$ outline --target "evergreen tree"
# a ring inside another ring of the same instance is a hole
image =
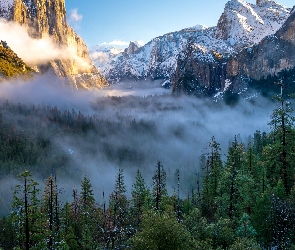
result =
[[[37,187],[38,183],[33,180],[30,171],[25,171],[18,176],[21,184],[17,185],[14,191],[13,202],[12,206],[13,210],[12,216],[12,220],[14,227],[16,238],[16,246],[22,249],[46,248],[46,234],[44,234],[44,230],[46,221],[44,214],[41,213],[40,208],[40,201],[38,197],[39,191],[40,191]]]
[[[234,140],[231,144],[228,151],[226,165],[219,182],[219,194],[217,198],[218,206],[218,212],[219,216],[227,217],[232,220],[235,215],[239,217],[238,212],[238,203],[240,198],[238,185],[237,178],[242,169],[245,159],[244,160],[245,152],[244,145],[241,143],[239,143],[236,135]]]
[[[60,211],[59,210],[58,191],[55,179],[54,181],[51,175],[46,181],[44,191],[42,203],[42,210],[45,215],[46,215],[48,223],[47,227],[48,239],[47,241],[48,249],[56,249],[58,244],[60,240],[59,230],[60,226],[59,215]]]
[[[95,235],[97,232],[95,225],[95,201],[91,183],[89,179],[85,176],[82,182],[81,183],[81,192],[79,198],[79,207],[80,213],[79,211],[80,218],[79,216],[80,239],[80,243],[83,249],[95,249]]]
[[[167,195],[166,184],[166,171],[165,171],[163,166],[159,160],[156,167],[156,170],[152,179],[153,179],[153,195],[155,203],[155,207],[154,207],[157,212],[160,208],[160,204],[163,198]]]
[[[219,142],[218,144],[213,136],[209,144],[208,152],[206,153],[205,166],[205,175],[203,178],[202,200],[201,204],[202,212],[208,219],[212,219],[217,208],[215,200],[217,196],[218,186],[219,181],[222,171],[221,149]]]
[[[191,249],[196,249],[196,244],[188,231],[183,227],[181,223],[178,223],[174,216],[172,216],[164,212],[162,213],[158,211],[150,211],[145,213],[143,217],[142,230],[137,232],[133,238],[131,239],[132,243],[132,249],[139,250],[154,249],[163,250],[170,249],[168,250]]]
[[[250,218],[250,216],[246,213],[244,213],[241,218],[238,225],[237,231],[237,235],[241,238],[252,238],[256,236],[258,234],[252,225]]]
[[[115,243],[119,249],[121,245],[125,241],[129,233],[129,225],[130,225],[128,216],[129,208],[129,204],[128,200],[126,196],[126,188],[124,179],[123,170],[120,168],[116,178],[115,190],[111,193],[109,202],[110,210],[111,215],[113,223],[113,229],[110,235],[112,243],[112,248],[115,247]]]
[[[269,146],[265,147],[264,153],[266,156],[266,162],[268,178],[270,179],[272,186],[275,186],[280,177],[283,181],[286,192],[289,193],[294,184],[294,177],[295,171],[293,165],[293,153],[295,148],[294,137],[294,131],[293,127],[294,117],[290,114],[294,112],[291,107],[289,102],[286,102],[282,95],[277,97],[281,105],[273,111],[269,125],[271,126],[271,132],[269,136],[272,140],[272,142]]]
[[[138,169],[136,176],[135,182],[132,186],[132,192],[131,190],[132,198],[132,209],[133,215],[135,222],[135,226],[138,227],[141,222],[142,215],[144,208],[149,208],[151,201],[151,197],[150,192],[139,170]]]

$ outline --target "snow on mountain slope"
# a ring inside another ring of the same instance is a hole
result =
[[[94,63],[96,67],[100,69],[100,71],[104,71],[104,68],[108,61],[109,61],[113,58],[125,50],[123,49],[119,49],[112,46],[101,44],[99,44],[89,49],[90,53],[90,56]]]
[[[103,73],[110,83],[114,83],[130,79],[143,79],[147,78],[158,79],[162,79],[169,82],[176,70],[178,59],[184,57],[188,52],[188,48],[193,49],[192,53],[197,60],[203,62],[211,62],[223,60],[245,47],[247,47],[259,42],[266,36],[273,34],[279,29],[289,16],[291,10],[273,1],[262,0],[258,0],[256,5],[250,4],[243,0],[231,0],[226,5],[223,13],[216,27],[207,28],[201,25],[199,25],[176,32],[166,34],[160,37],[154,39],[133,53],[121,53],[107,61],[101,68]]]
[[[8,18],[9,12],[10,14],[9,9],[12,8],[13,4],[14,4],[14,0],[0,0],[0,17],[4,18]]]
[[[169,33],[161,37],[158,37],[154,39],[134,53],[130,54],[125,53],[121,53],[109,61],[103,72],[110,82],[113,83],[129,78],[142,79],[150,77],[154,79],[169,79],[176,69],[178,58],[180,54],[185,52],[189,44],[193,44],[201,59],[210,61],[213,60],[212,51],[218,51],[226,56],[231,54],[235,51],[227,43],[214,37],[215,33],[215,28],[209,28],[203,29],[199,26],[190,28],[177,32]]]
[[[265,37],[275,33],[287,19],[291,10],[273,1],[261,0],[257,2],[257,5],[253,4],[250,4],[243,0],[231,0],[226,4],[224,12],[221,16],[217,26],[216,37],[228,41],[233,46],[240,48],[247,46],[250,46],[259,42]]]

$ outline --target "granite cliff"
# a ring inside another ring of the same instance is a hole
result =
[[[28,28],[28,32],[31,37],[38,39],[49,37],[54,40],[55,44],[60,48],[70,48],[73,53],[73,56],[68,58],[59,58],[42,65],[36,65],[37,70],[41,72],[48,70],[54,71],[56,75],[65,79],[75,88],[83,88],[87,89],[98,88],[108,85],[105,79],[93,64],[89,55],[88,50],[84,42],[67,23],[66,18],[66,10],[64,0],[53,0],[49,1],[45,0],[0,0],[0,17],[4,18],[9,21],[14,21]]]

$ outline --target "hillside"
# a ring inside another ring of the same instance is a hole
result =
[[[3,41],[1,41],[0,44],[0,81],[9,78],[19,76],[29,76],[32,74],[33,70],[28,66],[24,63],[22,59],[18,57],[16,53]]]

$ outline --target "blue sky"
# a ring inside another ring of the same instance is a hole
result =
[[[70,24],[85,41],[88,46],[103,43],[109,43],[115,41],[120,41],[128,43],[130,41],[142,41],[146,43],[151,39],[169,32],[175,31],[200,24],[207,26],[215,26],[219,18],[222,13],[227,0],[82,0],[66,0],[66,4],[68,20]],[[279,0],[278,2],[288,7],[292,7],[294,3],[292,5],[293,0]],[[255,3],[257,0],[248,0],[249,3]]]

